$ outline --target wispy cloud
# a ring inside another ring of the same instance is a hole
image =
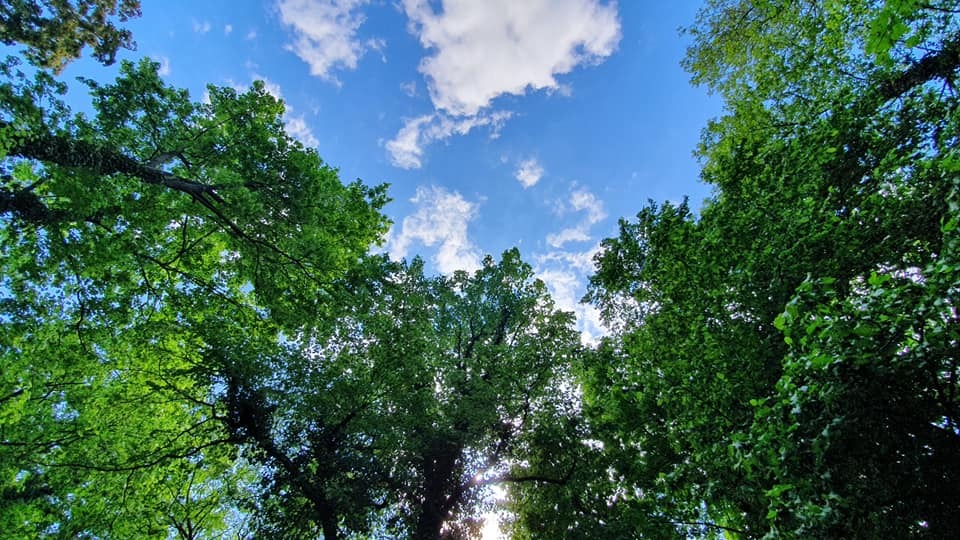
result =
[[[400,87],[404,94],[411,98],[416,96],[417,92],[417,85],[416,81],[408,81],[410,82],[401,83]]]
[[[403,7],[421,44],[434,53],[421,62],[420,70],[428,80],[431,97],[436,108],[454,115],[473,115],[490,104],[493,99],[505,94],[523,95],[528,89],[565,91],[555,76],[570,72],[580,65],[598,63],[614,52],[621,38],[621,28],[615,3],[602,3],[598,0],[487,0],[442,0],[442,11],[437,12],[431,0],[403,0]]]
[[[581,224],[575,227],[566,228],[556,233],[552,233],[547,236],[547,242],[550,246],[559,248],[568,243],[575,242],[584,242],[589,241],[591,237],[588,232],[588,228]]]
[[[210,21],[202,21],[202,22],[194,20],[192,26],[194,32],[196,33],[205,34],[207,33],[212,29]]]
[[[525,189],[533,186],[539,182],[545,172],[542,166],[536,158],[530,158],[521,161],[515,173],[515,178],[522,184]]]
[[[594,306],[579,303],[585,293],[589,274],[593,271],[592,259],[599,250],[599,243],[586,250],[570,252],[566,251],[555,251],[537,257],[536,273],[548,287],[552,297],[560,309],[573,312],[576,316],[579,329],[581,333],[581,341],[588,344],[597,342],[607,331],[602,322],[600,312]]]
[[[233,32],[233,28],[232,24],[226,24],[224,27],[224,33],[225,35],[229,35]]]
[[[603,325],[599,311],[595,307],[578,302],[586,292],[588,277],[594,270],[594,258],[601,249],[599,242],[591,234],[592,227],[607,217],[603,202],[587,189],[574,187],[566,200],[561,202],[558,210],[561,215],[578,214],[579,221],[573,226],[547,236],[547,244],[554,249],[536,256],[536,270],[540,278],[547,284],[558,307],[575,313],[581,333],[581,340],[585,343],[594,343],[608,331]],[[592,242],[585,248],[564,248],[568,243]]]
[[[607,215],[604,209],[603,202],[587,189],[583,188],[574,191],[571,195],[570,199],[570,203],[574,210],[579,211],[586,211],[588,224],[592,225],[604,219]]]
[[[513,114],[508,111],[496,111],[467,117],[454,117],[441,113],[435,113],[407,119],[395,137],[385,144],[393,165],[406,169],[421,168],[425,146],[433,142],[445,140],[455,135],[465,135],[477,127],[489,127],[491,138],[497,138],[503,125]]]
[[[449,274],[457,270],[473,271],[480,267],[481,253],[468,237],[468,225],[478,215],[478,204],[465,199],[457,192],[452,192],[438,186],[417,188],[415,197],[410,200],[417,206],[415,212],[402,220],[398,230],[394,227],[388,238],[387,247],[391,258],[398,259],[408,256],[412,243],[418,242],[428,247],[437,246],[435,253],[430,259],[441,273]]]
[[[421,127],[432,120],[433,115],[426,115],[408,119],[395,137],[386,143],[386,148],[390,156],[392,164],[400,168],[409,169],[420,168],[422,164],[421,160],[423,153],[423,141],[421,135]]]
[[[332,72],[338,69],[355,69],[359,60],[369,48],[381,50],[385,43],[381,40],[361,41],[357,36],[357,31],[365,19],[359,8],[368,3],[368,0],[278,0],[277,5],[282,22],[293,29],[294,40],[287,47],[309,65],[311,74],[332,82],[339,83]]]
[[[151,59],[159,64],[158,70],[157,72],[159,76],[164,77],[170,75],[171,71],[171,67],[169,58],[163,55],[152,55]]]
[[[584,187],[571,192],[568,203],[570,208],[575,211],[585,213],[576,225],[548,235],[547,242],[551,247],[560,248],[571,242],[583,242],[591,240],[590,230],[594,224],[598,223],[607,217],[602,201]]]

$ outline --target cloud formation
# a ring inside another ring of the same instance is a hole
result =
[[[575,313],[582,343],[596,343],[607,331],[602,322],[600,312],[593,306],[579,303],[585,293],[588,277],[594,270],[594,258],[601,248],[599,243],[590,234],[591,227],[607,217],[602,201],[586,189],[580,188],[571,192],[569,198],[562,205],[561,212],[577,212],[582,214],[578,223],[573,227],[566,228],[547,236],[547,243],[554,249],[545,254],[536,256],[537,265],[535,269],[538,275],[547,285],[559,308]],[[573,242],[593,242],[587,249],[564,249],[565,244]]]
[[[621,28],[615,4],[591,0],[442,0],[442,11],[436,12],[430,0],[403,0],[403,7],[421,44],[434,53],[422,61],[419,69],[427,79],[431,97],[436,108],[453,115],[475,115],[497,97],[505,94],[524,95],[528,89],[564,90],[555,77],[581,65],[598,63],[614,52],[621,38]]]
[[[417,241],[428,247],[438,246],[431,260],[440,272],[449,274],[457,270],[474,271],[480,267],[481,255],[478,249],[468,237],[468,225],[478,214],[478,205],[465,199],[457,192],[451,192],[439,186],[424,187],[420,186],[411,200],[417,207],[414,213],[404,218],[397,233],[395,226],[389,236],[387,246],[391,258],[398,259],[408,256],[412,242]]]
[[[508,111],[496,111],[489,113],[484,113],[469,117],[457,118],[441,113],[435,113],[407,119],[397,135],[385,145],[393,165],[405,169],[421,168],[425,146],[433,142],[447,139],[454,135],[465,135],[475,128],[483,126],[490,128],[490,138],[496,138],[505,121],[511,117],[512,113]]]
[[[369,0],[278,0],[277,5],[281,21],[293,29],[294,40],[286,47],[309,65],[311,74],[332,82],[338,82],[331,72],[337,69],[355,69],[359,60],[368,48],[382,49],[383,45],[382,39],[364,43],[357,38],[357,31],[365,19],[359,10]]]
[[[560,248],[570,242],[583,242],[591,240],[590,230],[593,225],[605,219],[607,215],[604,209],[603,202],[585,188],[581,188],[571,193],[568,204],[573,211],[586,213],[575,226],[563,229],[557,233],[547,235],[547,242],[551,247]]]
[[[412,98],[416,96],[417,92],[417,85],[416,81],[408,81],[410,82],[401,83],[400,87],[404,94]]]
[[[151,60],[159,64],[158,68],[157,73],[160,77],[165,77],[171,74],[171,66],[169,58],[163,55],[152,55]]]
[[[530,158],[520,162],[514,177],[522,184],[524,188],[528,188],[538,183],[545,171],[536,158]]]
[[[587,274],[568,266],[544,266],[540,263],[536,270],[537,277],[541,279],[547,286],[554,301],[559,309],[575,313],[583,344],[594,344],[607,332],[602,322],[599,310],[595,306],[579,303],[586,291]],[[587,251],[569,255],[578,256],[592,256],[596,251],[592,249]]]
[[[298,140],[308,148],[315,148],[319,145],[319,141],[313,133],[311,129],[307,124],[304,115],[292,116],[289,111],[284,115],[285,129],[288,134]]]
[[[478,125],[492,125],[494,138],[511,112],[489,112],[493,99],[506,94],[523,95],[530,89],[568,94],[569,87],[558,82],[555,76],[568,73],[578,66],[600,62],[614,52],[621,36],[620,24],[615,3],[604,3],[600,0],[440,0],[402,0],[402,6],[409,20],[409,29],[431,53],[420,62],[419,70],[425,76],[434,112],[408,120],[386,147],[394,165],[404,168],[420,168],[425,145],[457,135],[463,135]],[[527,188],[540,178],[535,169],[528,169],[520,180]]]

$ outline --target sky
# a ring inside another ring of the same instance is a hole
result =
[[[604,332],[595,308],[579,304],[601,239],[616,235],[618,218],[634,216],[649,201],[680,201],[686,196],[696,208],[711,192],[699,179],[699,165],[693,154],[706,121],[722,112],[719,99],[692,85],[680,65],[688,41],[678,30],[693,23],[700,1],[663,2],[580,0],[142,0],[143,16],[128,23],[138,44],[136,52],[124,51],[118,58],[136,60],[146,55],[160,63],[163,79],[202,100],[207,84],[245,88],[258,78],[287,105],[285,120],[288,132],[312,148],[348,182],[358,178],[369,184],[389,183],[392,201],[384,211],[394,223],[382,248],[396,259],[422,256],[431,271],[476,270],[485,254],[498,255],[515,245],[549,287],[558,307],[576,312],[583,341],[591,342]],[[116,71],[83,59],[69,66],[63,76],[113,79]]]

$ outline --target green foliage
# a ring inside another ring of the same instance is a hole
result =
[[[571,314],[559,311],[515,249],[469,273],[429,277],[420,260],[400,264],[367,252],[385,233],[386,187],[341,183],[336,171],[283,131],[283,105],[256,83],[248,92],[210,86],[207,104],[163,83],[153,62],[124,63],[110,85],[88,81],[94,113],[73,116],[60,100],[67,87],[48,72],[21,69],[18,58],[0,63],[0,527],[6,537],[213,538],[466,537],[477,533],[492,484],[508,487],[509,529],[516,538],[948,537],[960,527],[957,360],[960,253],[958,195],[960,109],[953,83],[960,68],[960,36],[954,2],[709,0],[692,29],[687,69],[727,101],[726,115],[707,125],[700,150],[704,178],[716,191],[697,213],[686,203],[647,206],[604,243],[587,296],[614,332],[592,351],[579,346]],[[25,44],[29,61],[58,70],[88,43],[106,63],[130,38],[108,19],[136,15],[137,3],[13,2],[0,7],[0,40]]]
[[[578,346],[571,314],[557,311],[529,266],[512,249],[497,263],[488,257],[476,274],[458,273],[451,277],[426,277],[419,259],[404,267],[374,258],[347,281],[345,309],[335,320],[290,340],[287,355],[264,358],[258,368],[225,379],[226,402],[231,405],[233,434],[245,443],[249,458],[264,465],[263,492],[252,511],[257,517],[259,535],[300,537],[322,531],[325,538],[367,533],[429,539],[479,521],[486,484],[515,480],[524,475],[542,431],[573,416],[567,367]]]
[[[685,205],[650,206],[622,225],[618,237],[605,240],[588,296],[615,331],[602,354],[582,367],[586,418],[603,448],[607,499],[623,510],[619,517],[595,503],[563,535],[627,526],[633,536],[832,537],[945,537],[957,529],[958,398],[953,346],[956,342],[955,208],[949,205],[957,185],[958,100],[951,83],[959,68],[954,3],[715,1],[701,10],[686,67],[726,99],[728,114],[708,125],[702,142],[703,178],[717,189],[696,217]]]
[[[93,115],[72,115],[59,99],[67,88],[47,71],[20,70],[19,59],[5,61],[0,82],[0,321],[0,529],[11,538],[80,537],[114,538],[325,537],[366,534],[420,537],[478,534],[490,484],[559,483],[588,470],[567,459],[554,461],[544,444],[581,433],[570,365],[580,348],[571,313],[559,312],[516,250],[506,252],[499,263],[488,257],[479,272],[425,277],[421,261],[400,265],[366,253],[385,233],[386,188],[341,183],[335,171],[283,131],[283,106],[258,82],[247,92],[209,86],[209,102],[194,103],[186,92],[164,85],[153,62],[122,63],[115,83],[84,81],[93,97]],[[25,43],[30,61],[58,69],[100,34],[63,35],[77,29],[65,14],[63,27],[36,20],[38,4],[16,3],[0,13],[53,32],[41,35],[6,24],[3,40]],[[98,40],[100,59],[110,61],[123,34],[105,21],[113,4],[81,4],[74,15],[96,17],[105,28],[82,26],[84,32],[120,32]]]
[[[107,65],[114,63],[118,48],[134,49],[131,32],[117,27],[112,19],[118,19],[120,23],[140,15],[140,0],[87,0],[83,1],[55,0],[9,0],[0,5],[0,41],[6,45],[21,44],[27,46],[24,55],[30,62],[38,66],[52,69],[58,72],[69,62],[80,57],[84,47],[91,46],[97,60]]]
[[[41,71],[33,82],[8,62],[0,96],[0,121],[6,156],[2,163],[0,250],[0,362],[4,366],[0,389],[0,527],[9,537],[206,538],[224,535],[250,469],[237,460],[236,445],[223,421],[228,410],[209,383],[223,369],[223,356],[239,367],[284,350],[280,331],[297,332],[330,311],[331,288],[385,231],[385,188],[341,184],[335,171],[283,132],[283,106],[257,85],[246,93],[212,87],[210,104],[199,104],[159,81],[154,63],[123,64],[115,84],[91,85],[95,116],[71,118],[57,98],[61,85]]]

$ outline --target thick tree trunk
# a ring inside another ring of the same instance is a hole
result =
[[[448,517],[451,509],[459,503],[462,493],[459,487],[459,480],[457,472],[457,463],[462,451],[462,446],[454,442],[440,440],[431,445],[423,455],[423,497],[415,531],[412,538],[416,540],[435,540],[440,538],[443,524]]]
[[[324,540],[337,540],[339,537],[339,528],[335,514],[327,509],[320,509],[321,517],[321,524]]]

